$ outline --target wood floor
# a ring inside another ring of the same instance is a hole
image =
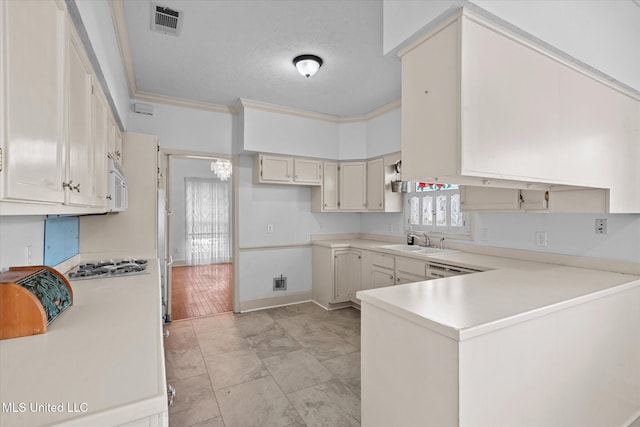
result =
[[[209,265],[189,266],[173,266],[172,271],[172,305],[171,310],[172,320],[185,319],[232,311],[232,263],[222,263]]]

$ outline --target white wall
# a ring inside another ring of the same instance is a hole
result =
[[[0,216],[0,271],[5,271],[11,266],[34,265],[43,265],[44,235],[44,216]],[[31,247],[31,263],[27,263],[26,250],[27,245]]]
[[[122,63],[108,0],[76,0],[76,4],[99,63],[117,110],[125,129],[128,129],[129,97],[128,85],[125,72]]]
[[[640,91],[640,56],[638,52],[638,40],[640,40],[640,8],[631,0],[592,0],[588,1],[560,0],[549,1],[537,0],[504,1],[500,0],[472,0],[471,2],[556,48],[633,88]],[[426,27],[438,16],[460,6],[464,1],[433,1],[383,0],[383,53],[389,53]]]
[[[335,159],[339,157],[339,134],[338,123],[334,122],[280,113],[245,107],[241,113],[243,115],[242,146],[244,151],[264,152]]]
[[[505,247],[526,250],[620,260],[640,263],[640,214],[572,214],[494,213],[492,214],[477,214],[475,220],[475,243],[487,246]],[[608,222],[608,234],[604,235],[595,234],[595,218],[606,218]],[[535,235],[536,231],[546,231],[548,235],[548,247],[535,246]],[[488,241],[480,241],[481,231],[485,227],[488,231]]]
[[[342,160],[357,159],[363,159],[367,157],[366,153],[367,149],[367,141],[366,122],[362,121],[349,123],[339,123],[339,148],[338,159]]]
[[[311,213],[310,208],[310,187],[258,184],[252,184],[252,156],[242,155],[239,159],[239,170],[234,172],[239,180],[239,202],[240,292],[241,301],[281,295],[281,291],[276,292],[272,291],[272,278],[283,273],[288,279],[288,292],[311,291],[311,252],[308,247],[299,247],[283,249],[268,248],[279,245],[305,244],[309,242],[311,234],[360,232],[360,213]],[[273,224],[273,233],[267,233],[267,224]],[[247,250],[252,247],[262,247],[256,250]]]
[[[148,115],[129,112],[129,131],[143,133],[158,135],[160,147],[220,154],[232,154],[233,126],[234,121],[231,114],[208,111],[157,103],[153,104],[154,114]]]
[[[371,119],[366,122],[366,138],[367,148],[365,157],[370,158],[394,152],[401,151],[401,109],[397,108],[379,116]]]

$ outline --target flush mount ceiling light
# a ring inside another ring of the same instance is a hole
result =
[[[308,78],[314,75],[319,69],[323,63],[323,60],[319,57],[315,55],[306,54],[304,55],[299,55],[293,59],[293,63],[300,74]]]

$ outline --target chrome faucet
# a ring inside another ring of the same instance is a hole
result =
[[[422,232],[418,234],[415,233],[411,231],[407,231],[407,237],[411,237],[416,238],[422,242],[424,244],[418,243],[419,246],[423,246],[426,247],[430,246],[430,239],[428,235],[426,233]]]

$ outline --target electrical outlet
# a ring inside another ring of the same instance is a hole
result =
[[[607,234],[607,219],[596,219],[595,222],[595,233],[598,234]]]
[[[30,245],[26,246],[25,247],[25,264],[27,265],[31,265],[32,263],[32,246]]]
[[[267,224],[267,233],[273,233],[273,224]]]
[[[536,246],[541,246],[546,247],[548,244],[548,236],[547,232],[543,231],[539,231],[535,233],[535,242]]]
[[[488,242],[489,238],[489,229],[487,228],[481,228],[480,231],[480,241],[487,242]]]

